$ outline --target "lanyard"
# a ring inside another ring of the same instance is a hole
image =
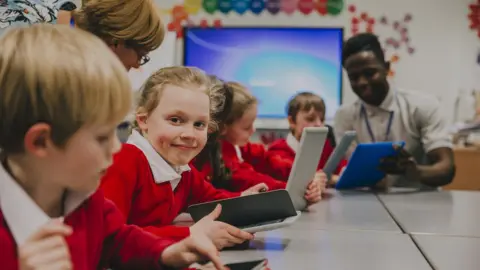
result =
[[[376,140],[372,130],[371,127],[364,105],[362,103],[361,108],[361,113],[364,117],[366,126],[369,134],[371,138],[372,142],[376,142]],[[388,141],[388,138],[390,133],[393,120],[394,113],[395,112],[391,111],[389,117],[388,124],[387,122],[387,127],[385,135],[385,141]]]

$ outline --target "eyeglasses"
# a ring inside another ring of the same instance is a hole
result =
[[[142,56],[141,56],[139,61],[139,65],[142,66],[149,62],[150,61],[150,57],[148,55],[144,55]]]
[[[144,65],[150,61],[150,57],[147,54],[146,55],[144,50],[142,50],[142,47],[137,44],[134,41],[128,40],[124,42],[126,47],[134,50],[137,54],[138,58],[139,58],[138,63],[140,66]]]

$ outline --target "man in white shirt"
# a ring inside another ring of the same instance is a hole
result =
[[[358,143],[365,143],[387,141],[405,141],[405,147],[397,157],[389,157],[382,161],[382,169],[389,175],[393,176],[395,186],[414,187],[438,187],[449,184],[453,179],[455,171],[452,147],[448,134],[446,122],[441,116],[439,103],[436,99],[417,92],[410,92],[390,87],[387,78],[389,63],[385,61],[384,54],[378,39],[375,35],[366,33],[357,35],[346,41],[343,50],[343,65],[346,70],[353,90],[359,99],[352,104],[343,105],[336,113],[334,124],[334,130],[338,141],[346,131],[352,130],[357,131]]]

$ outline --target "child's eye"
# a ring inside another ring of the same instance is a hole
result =
[[[182,122],[180,118],[178,117],[170,117],[169,120],[171,123],[176,124],[180,124]]]
[[[101,144],[105,143],[109,141],[110,137],[109,135],[101,135],[103,136],[98,136],[97,139],[97,141]]]
[[[204,122],[195,122],[194,125],[196,128],[205,128],[207,124]]]

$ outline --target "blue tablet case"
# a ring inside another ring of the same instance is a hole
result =
[[[385,157],[397,155],[399,151],[394,148],[395,144],[403,148],[406,142],[379,142],[375,143],[368,143],[358,144],[350,158],[346,167],[335,187],[337,189],[350,189],[364,187],[370,187],[374,186],[385,177],[385,173],[379,170],[380,160]]]

